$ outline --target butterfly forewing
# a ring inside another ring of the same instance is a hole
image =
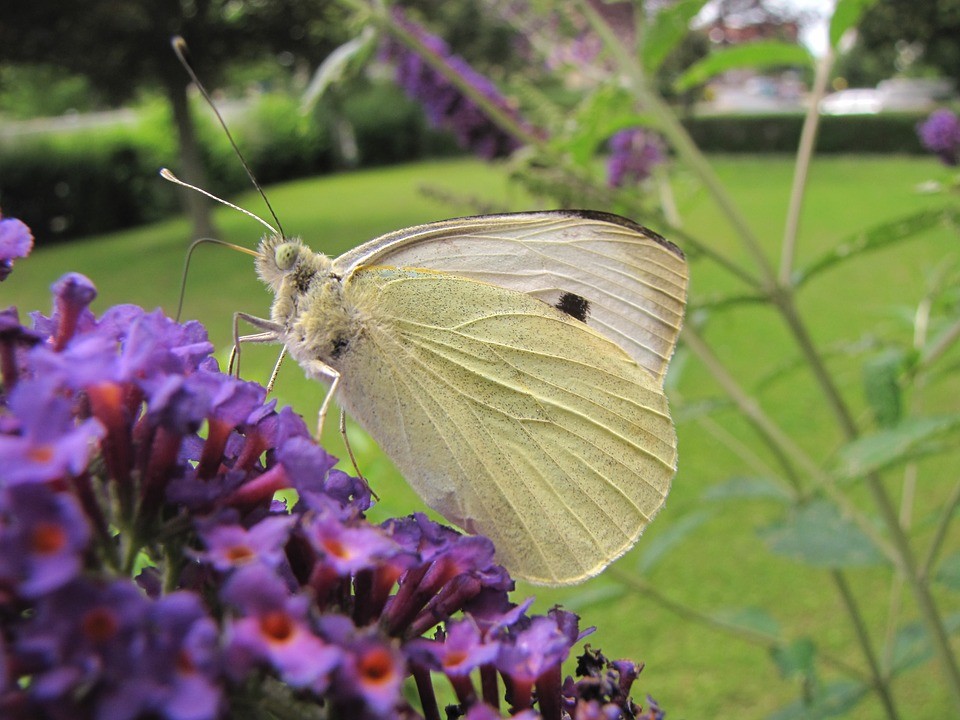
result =
[[[675,467],[675,435],[660,383],[607,337],[535,298],[504,287],[434,272],[373,266],[358,269],[344,281],[344,299],[366,316],[365,331],[351,342],[343,356],[340,401],[381,446],[428,505],[468,531],[483,533],[493,539],[500,561],[521,578],[546,584],[572,583],[595,574],[631,546],[664,501]]]
[[[556,306],[582,308],[586,323],[615,342],[661,382],[680,330],[686,294],[687,271],[682,252],[657,234],[619,216],[581,211],[553,211],[469,217],[418,226],[379,237],[336,259],[337,270],[345,276],[362,265],[385,265],[428,269],[486,282],[528,294]]]

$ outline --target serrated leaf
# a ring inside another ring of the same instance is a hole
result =
[[[308,86],[303,94],[301,102],[301,112],[308,112],[322,96],[330,86],[339,81],[344,76],[351,64],[361,59],[371,52],[377,35],[374,27],[368,25],[363,28],[361,34],[336,48],[324,59],[315,72]]]
[[[815,720],[842,715],[846,713],[858,704],[868,691],[868,687],[863,684],[852,681],[841,680],[818,686],[816,693],[812,699],[799,699],[767,716],[767,720]]]
[[[869,358],[863,367],[864,393],[878,426],[889,428],[895,426],[902,418],[902,392],[900,381],[904,360],[904,353],[897,349],[891,349]]]
[[[713,515],[711,511],[700,510],[691,513],[674,522],[668,529],[662,532],[644,545],[643,551],[636,565],[637,572],[641,575],[646,574],[659,562],[661,558]]]
[[[864,253],[887,247],[902,241],[910,239],[945,222],[958,222],[960,215],[954,207],[943,207],[935,209],[921,211],[867,229],[850,236],[817,260],[795,274],[794,283],[799,286],[807,282],[814,276],[840,263],[854,258]]]
[[[929,635],[924,624],[920,622],[912,622],[898,629],[893,641],[893,668],[895,673],[900,673],[923,664],[934,656],[934,651],[929,639]],[[955,633],[960,627],[960,614],[953,614],[943,618],[944,629],[948,633]]]
[[[884,562],[884,558],[871,541],[853,522],[843,517],[832,503],[826,500],[816,500],[798,508],[789,514],[787,518],[764,529],[759,533],[773,553],[796,560],[815,567],[838,569],[842,568],[872,566]]]
[[[690,23],[708,1],[706,0],[681,0],[658,11],[652,22],[647,25],[644,31],[640,62],[649,73],[655,72],[669,55],[689,32]]]
[[[816,648],[812,640],[806,636],[795,640],[788,644],[778,646],[771,651],[771,655],[783,679],[792,679],[797,677],[808,678],[814,675],[816,652]]]
[[[789,502],[792,497],[789,491],[780,483],[770,478],[736,476],[709,488],[703,494],[704,499],[713,501],[726,500],[757,499],[772,499],[782,502]]]
[[[859,23],[861,17],[877,0],[837,0],[836,6],[830,22],[829,39],[831,47],[837,48],[845,32]]]
[[[754,607],[745,607],[720,610],[709,613],[710,617],[716,621],[725,625],[735,627],[754,632],[773,638],[779,638],[782,631],[778,621],[763,609]]]
[[[744,68],[760,69],[786,65],[805,67],[812,67],[813,63],[812,55],[804,46],[780,41],[761,41],[742,45],[731,46],[717,50],[688,68],[674,83],[674,89],[683,92],[703,83],[715,76],[728,70]]]
[[[938,448],[931,443],[960,426],[960,415],[914,418],[903,421],[894,427],[857,439],[840,450],[835,470],[839,476],[850,479],[859,477],[917,457]]]
[[[935,577],[936,581],[942,584],[946,587],[952,590],[960,590],[960,552],[956,552],[948,556],[941,561]]]

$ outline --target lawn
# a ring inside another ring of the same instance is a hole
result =
[[[707,418],[695,410],[717,397],[717,389],[703,368],[681,350],[669,381],[680,441],[680,468],[667,506],[634,551],[614,565],[617,572],[628,573],[693,512],[711,511],[701,526],[644,576],[659,594],[700,611],[726,617],[744,608],[761,607],[774,617],[787,639],[811,634],[816,645],[858,667],[864,666],[835,592],[825,573],[770,556],[755,531],[776,517],[776,505],[757,502],[708,503],[703,493],[733,475],[756,475],[772,462],[747,426],[723,408]],[[640,592],[620,592],[613,572],[564,591],[522,587],[518,596],[536,594],[540,610],[560,601],[582,612],[586,624],[599,626],[589,642],[611,656],[627,656],[647,663],[636,690],[655,696],[673,720],[716,717],[763,718],[799,694],[796,679],[780,677],[766,650],[680,617]],[[475,212],[468,201],[453,205],[423,194],[424,187],[513,209],[531,208],[531,200],[497,169],[468,160],[406,166],[297,182],[269,188],[271,200],[288,234],[300,234],[316,249],[335,255],[363,240],[406,225]],[[880,338],[910,338],[908,321],[936,268],[958,260],[957,236],[944,227],[824,274],[804,290],[799,306],[817,345],[836,350],[830,361],[853,408],[863,408],[860,374],[863,357],[854,350]],[[13,276],[0,287],[0,305],[49,311],[48,286],[66,270],[84,272],[102,291],[94,310],[123,301],[175,311],[189,227],[181,220],[45,249],[17,264]],[[802,266],[858,230],[943,201],[915,191],[918,184],[940,172],[932,159],[833,157],[815,162],[801,227],[798,265]],[[800,445],[822,458],[833,454],[831,420],[805,371],[789,368],[797,349],[771,311],[750,307],[722,313],[697,312],[691,321],[706,322],[705,333],[720,358],[749,389],[762,388],[762,401]],[[267,315],[270,298],[256,279],[248,256],[210,246],[199,249],[187,281],[184,317],[203,319],[223,359],[229,350],[233,311]],[[781,238],[792,169],[789,159],[765,157],[717,157],[714,167],[773,256]],[[685,230],[736,256],[744,256],[724,222],[692,179],[680,174],[674,182]],[[916,720],[941,720],[950,704],[936,665],[929,664],[902,676],[895,687],[900,709]],[[382,498],[376,518],[423,508],[357,429],[350,430],[351,442],[360,453],[362,468]],[[886,570],[864,569],[847,574],[876,644],[882,639],[888,603]],[[297,367],[289,365],[282,371],[276,394],[313,422],[323,390],[305,381]],[[692,261],[691,292],[693,303],[733,287],[729,277],[705,260]],[[260,226],[236,212],[222,208],[215,217],[225,239],[253,248]],[[917,516],[945,499],[952,476],[926,474]],[[244,376],[265,381],[276,350],[254,347],[244,354]],[[926,402],[957,411],[958,381],[947,377]],[[854,711],[855,718],[881,718],[880,706],[870,698]],[[334,428],[328,427],[327,448],[342,455],[342,443]],[[251,194],[238,199],[242,206],[261,212],[262,204]],[[908,599],[902,613],[916,615]]]

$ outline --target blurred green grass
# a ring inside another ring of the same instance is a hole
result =
[[[614,579],[607,573],[582,586],[561,590],[521,587],[518,596],[536,594],[540,610],[560,601],[583,611],[585,624],[599,626],[589,642],[611,656],[646,661],[635,695],[653,694],[675,720],[730,715],[760,719],[798,695],[798,682],[780,678],[766,651],[684,620],[634,593],[613,594]],[[771,505],[739,502],[716,505],[713,518],[669,554],[647,577],[662,594],[708,612],[760,606],[775,616],[789,638],[812,632],[817,645],[858,667],[864,666],[834,590],[823,573],[768,555],[753,529],[776,517]],[[335,255],[364,240],[400,227],[477,211],[470,203],[449,204],[423,195],[424,186],[454,196],[473,197],[511,209],[530,209],[534,203],[497,168],[468,160],[424,163],[320,178],[268,188],[270,198],[289,235],[301,235],[313,248]],[[91,276],[101,292],[94,311],[125,301],[175,312],[185,248],[191,239],[186,222],[176,221],[43,249],[16,265],[14,275],[0,286],[0,305],[49,312],[49,285],[67,270]],[[956,235],[943,228],[823,274],[800,295],[800,309],[818,346],[832,348],[882,335],[908,340],[913,332],[903,318],[922,297],[930,274],[947,260],[958,261]],[[813,167],[801,228],[798,263],[801,267],[854,232],[943,201],[914,192],[917,185],[940,172],[932,159],[887,157],[818,158]],[[704,507],[703,490],[734,475],[755,473],[710,428],[686,411],[699,401],[712,401],[719,393],[706,372],[681,352],[676,359],[671,399],[679,421],[680,468],[667,506],[634,550],[616,564],[616,569],[630,573],[649,545],[671,530],[685,514]],[[268,316],[270,297],[255,277],[250,257],[210,246],[198,249],[188,279],[183,317],[204,321],[223,363],[229,351],[233,311]],[[772,311],[758,305],[711,316],[705,332],[719,356],[749,390],[796,359],[797,349]],[[714,158],[716,169],[771,256],[779,246],[792,173],[791,158],[724,156]],[[836,449],[834,427],[805,369],[785,370],[763,388],[762,402],[813,457],[829,457]],[[693,179],[679,172],[673,181],[685,229],[749,265],[732,232]],[[352,427],[349,434],[364,471],[383,500],[373,513],[375,520],[424,508],[360,431]],[[913,718],[939,720],[949,704],[935,665],[928,665],[897,680],[896,697]],[[876,644],[881,641],[887,607],[887,571],[868,569],[848,573]],[[281,372],[276,395],[313,422],[324,392],[289,362]],[[850,403],[860,413],[860,356],[842,350],[829,360]],[[215,214],[223,238],[253,248],[261,232],[258,224],[224,207]],[[693,300],[735,287],[725,272],[699,260],[690,269]],[[757,463],[773,463],[750,429],[733,412],[721,410],[712,419],[757,456]],[[265,382],[277,353],[274,347],[244,349],[244,377]],[[949,377],[926,405],[957,408],[958,383]],[[918,516],[943,501],[947,482],[931,482],[918,501]],[[324,440],[334,454],[345,455],[334,422],[329,422]],[[877,705],[868,699],[851,717],[880,718]],[[255,195],[233,199],[243,206],[265,215]],[[908,597],[904,614],[914,615]]]

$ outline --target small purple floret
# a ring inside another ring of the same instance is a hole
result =
[[[945,109],[940,109],[935,111],[924,121],[918,125],[917,132],[924,147],[937,154],[943,163],[949,166],[956,166],[960,161],[960,118],[952,111]]]

